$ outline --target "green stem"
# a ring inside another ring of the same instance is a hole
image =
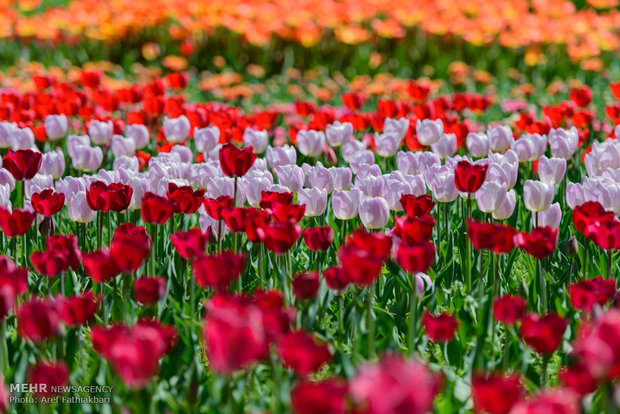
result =
[[[545,276],[542,261],[542,259],[538,261],[537,271],[539,275],[540,284],[541,290],[541,313],[546,313],[548,310],[548,302]]]
[[[418,308],[417,303],[417,286],[415,278],[415,275],[412,274],[412,289],[410,295],[410,308],[409,331],[409,347],[408,345],[409,356],[414,354],[417,331]]]
[[[374,356],[375,348],[375,322],[373,313],[374,285],[371,285],[368,290],[367,301],[366,299],[367,313],[368,337],[368,358],[372,358]]]
[[[472,292],[471,257],[471,245],[467,238],[467,234],[465,234],[466,254],[466,273],[467,278],[466,280],[467,290],[470,294]],[[471,215],[471,199],[468,193],[467,204],[467,211],[466,218],[469,218]]]
[[[612,259],[613,249],[612,251],[611,249],[607,251],[607,279],[610,279],[612,275]]]

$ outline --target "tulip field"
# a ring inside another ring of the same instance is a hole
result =
[[[451,1],[285,0],[117,0],[21,0],[0,2],[0,413],[414,414],[437,413],[516,414],[620,413],[620,79],[620,10],[618,0],[473,0],[462,4]]]

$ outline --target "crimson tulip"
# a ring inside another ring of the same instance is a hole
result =
[[[522,297],[509,294],[506,294],[494,300],[493,309],[493,314],[495,319],[499,322],[501,322],[508,326],[513,325],[524,316],[527,308],[527,303]]]
[[[31,227],[36,216],[37,213],[22,209],[15,209],[11,212],[5,208],[0,206],[0,226],[5,234],[9,237],[13,237],[20,236],[28,232]]]
[[[593,279],[585,280],[573,283],[569,286],[569,295],[571,303],[574,308],[582,310],[589,313],[592,312],[594,305],[603,306],[613,298],[616,293],[616,281],[612,279],[605,279],[600,276]]]
[[[142,199],[141,214],[143,220],[148,223],[165,224],[174,212],[174,204],[166,198],[158,195],[151,192],[147,192]]]
[[[139,303],[146,306],[154,306],[164,295],[166,291],[166,280],[162,277],[142,277],[135,280],[133,286],[133,292],[135,300]]]
[[[60,332],[60,316],[58,304],[49,297],[43,298],[35,297],[22,304],[17,311],[17,329],[18,335],[22,338],[36,343],[40,343],[46,340],[57,336]]]
[[[477,372],[472,375],[472,397],[474,405],[474,412],[480,413],[497,414],[508,414],[513,406],[517,403],[523,394],[524,390],[518,375],[507,375],[500,373],[490,373],[486,374]]]
[[[200,256],[193,260],[191,264],[197,285],[203,288],[214,287],[221,291],[225,291],[231,283],[237,280],[245,269],[246,265],[246,258],[245,254],[238,254],[229,250],[225,250],[214,255]]]
[[[529,233],[519,232],[515,234],[513,238],[515,245],[516,245],[530,255],[538,259],[542,259],[551,255],[556,247],[558,230],[545,225],[544,227],[536,227]]]
[[[569,322],[556,313],[552,312],[542,316],[532,312],[522,319],[520,330],[522,340],[531,347],[538,353],[544,355],[551,355],[561,344],[563,335]]]
[[[331,357],[327,344],[320,344],[316,342],[312,334],[302,331],[295,331],[285,334],[280,338],[277,351],[285,366],[290,368],[296,373],[302,376],[306,376],[320,369],[322,366],[330,361]]]
[[[397,249],[396,258],[399,265],[407,272],[411,273],[426,272],[430,266],[434,263],[435,257],[435,247],[430,241],[423,240],[407,246],[405,243],[401,243]]]
[[[15,179],[19,181],[32,179],[40,169],[42,161],[42,153],[38,151],[34,151],[30,149],[22,149],[15,151],[9,149],[7,153],[3,158],[3,167],[10,172]]]
[[[192,186],[182,186],[180,187],[173,183],[169,183],[167,193],[168,199],[174,202],[174,209],[176,213],[194,214],[203,203],[205,191],[204,189],[193,190]]]
[[[52,189],[46,189],[41,192],[33,194],[31,198],[32,207],[37,213],[47,217],[49,217],[59,212],[64,207],[65,197],[64,193],[57,193]]]
[[[91,183],[90,187],[86,191],[86,199],[89,206],[92,210],[107,212],[111,211],[120,212],[127,209],[131,201],[133,193],[133,190],[131,186],[120,183],[115,183],[107,184],[101,181],[96,181]]]
[[[273,204],[273,203],[290,204],[293,202],[294,195],[290,192],[263,191],[262,191],[261,194],[261,198],[259,202],[259,206],[264,209],[271,209]]]
[[[288,220],[287,222],[278,222],[266,223],[257,229],[260,238],[267,249],[275,253],[280,254],[284,253],[290,250],[292,246],[296,243],[301,234],[301,227],[297,224]]]
[[[305,242],[309,249],[313,251],[323,251],[327,250],[333,241],[333,229],[329,226],[322,226],[309,228],[304,229],[303,236]]]
[[[428,241],[432,238],[432,233],[435,223],[435,219],[428,215],[414,216],[409,216],[395,217],[395,226],[393,229],[393,234],[399,238],[407,245],[411,245],[423,241]]]
[[[348,388],[344,380],[337,378],[330,378],[317,382],[302,382],[295,385],[291,391],[291,409],[294,414],[314,414],[318,413],[327,414],[340,414],[344,412],[347,406],[346,396]]]
[[[305,272],[297,275],[293,278],[292,282],[293,294],[297,300],[312,300],[317,297],[320,285],[318,272]]]
[[[54,389],[59,389],[63,386],[68,385],[70,372],[69,368],[64,361],[52,362],[44,362],[40,361],[28,369],[27,376],[28,383],[39,385],[33,394],[38,398],[50,398],[54,396],[62,395],[62,392],[55,392]]]
[[[211,198],[205,199],[203,203],[206,211],[209,216],[216,220],[223,220],[223,211],[228,210],[233,208],[233,198],[228,195],[223,195],[215,199]]]
[[[230,143],[229,143],[222,146],[219,152],[220,166],[225,175],[232,177],[241,177],[247,173],[254,163],[256,159],[256,154],[254,154],[252,146],[249,146],[241,149]]]
[[[187,260],[197,257],[203,254],[209,241],[209,235],[204,233],[198,228],[192,228],[185,232],[181,231],[169,236],[172,244],[181,257]]]
[[[467,231],[468,237],[475,250],[489,250],[496,254],[505,254],[510,252],[515,247],[514,238],[516,231],[513,227],[506,225],[491,223],[477,222],[471,219],[467,219]]]
[[[97,250],[89,253],[83,252],[82,255],[82,259],[85,271],[95,282],[102,283],[118,275],[121,271],[116,264],[111,255],[109,250],[106,249],[102,250]]]
[[[458,190],[462,192],[471,194],[477,192],[484,182],[488,166],[487,164],[482,165],[478,164],[472,164],[465,160],[459,161],[455,169],[455,184]]]
[[[427,194],[416,196],[412,194],[403,194],[400,199],[401,204],[406,215],[410,217],[415,217],[422,216],[430,214],[435,202],[431,196]]]
[[[435,342],[446,343],[451,341],[454,337],[456,330],[458,327],[458,322],[454,316],[445,312],[435,316],[428,311],[423,314],[422,323],[429,339]]]
[[[99,306],[99,299],[89,290],[79,295],[70,296],[64,297],[60,299],[60,315],[62,320],[69,326],[73,327],[85,324],[93,318]]]

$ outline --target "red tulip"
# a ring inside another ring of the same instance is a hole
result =
[[[612,279],[607,280],[600,276],[596,277],[596,278],[588,280],[584,280],[574,283],[569,286],[569,294],[571,303],[574,308],[582,310],[589,313],[592,312],[594,305],[598,303],[599,307],[604,305],[612,299],[616,293],[616,281]]]
[[[359,109],[363,106],[364,100],[363,95],[359,93],[344,93],[340,95],[344,105],[349,109],[353,111]]]
[[[431,240],[433,228],[435,224],[435,220],[431,216],[425,215],[413,217],[409,216],[395,217],[395,226],[393,229],[393,233],[407,245],[411,245],[423,241]]]
[[[592,91],[589,87],[584,85],[584,86],[573,88],[571,88],[569,94],[570,100],[574,102],[578,107],[582,108],[588,106],[592,100]]]
[[[26,292],[28,288],[28,271],[23,268],[18,268],[10,259],[3,255],[0,259],[0,321],[4,320],[8,313],[15,305],[17,296]]]
[[[467,235],[475,250],[489,250],[497,254],[505,254],[510,252],[515,247],[514,238],[516,230],[510,226],[501,224],[478,222],[467,218]]]
[[[518,402],[511,411],[511,414],[538,414],[542,413],[565,414],[580,414],[581,408],[579,397],[575,392],[568,388],[550,388],[533,398]]]
[[[80,74],[81,84],[86,88],[93,89],[97,89],[100,83],[101,79],[101,73],[97,71],[82,71]]]
[[[141,214],[143,220],[148,223],[165,224],[172,215],[174,211],[174,204],[168,199],[148,191],[142,199]]]
[[[333,229],[329,226],[322,226],[320,227],[316,227],[308,228],[304,229],[303,237],[306,244],[310,250],[315,251],[323,251],[327,250],[333,241]]]
[[[82,253],[82,258],[85,271],[95,282],[102,283],[113,278],[119,274],[120,270],[112,258],[112,257],[108,249],[103,250],[98,250],[88,253]]]
[[[91,183],[90,187],[86,191],[87,196],[86,199],[89,206],[92,210],[107,212],[111,211],[120,212],[127,209],[131,201],[133,193],[133,190],[131,186],[120,183],[113,183],[108,185],[101,181],[96,181]]]
[[[114,326],[110,328],[94,327],[91,334],[94,349],[105,357],[128,388],[135,389],[143,388],[157,372],[159,365],[159,360],[175,346],[177,334],[175,328],[163,325],[156,321],[140,321],[136,325],[129,327],[122,325]]]
[[[134,299],[139,303],[146,306],[154,306],[164,295],[166,291],[166,280],[162,277],[142,277],[135,280],[133,286]]]
[[[349,283],[346,272],[340,267],[332,266],[324,271],[323,275],[325,279],[326,284],[329,289],[336,290],[337,292],[341,292],[346,289]]]
[[[446,343],[451,341],[454,337],[456,330],[458,327],[458,322],[454,316],[445,312],[436,316],[427,311],[423,314],[422,323],[429,339],[435,342]]]
[[[22,338],[36,343],[40,343],[47,339],[53,338],[59,334],[60,330],[60,317],[57,303],[48,297],[44,298],[35,297],[24,303],[20,306],[17,312],[17,329],[18,335]]]
[[[135,273],[151,252],[151,238],[147,235],[145,227],[139,226],[135,226],[130,223],[124,223],[115,230],[109,251],[112,259],[119,270],[123,273]]]
[[[367,413],[374,414],[426,413],[431,411],[435,397],[441,389],[441,375],[433,372],[420,362],[413,360],[405,360],[397,356],[384,356],[375,364],[368,364],[361,367],[350,385],[351,393],[355,400],[367,408]]]
[[[254,154],[252,146],[241,149],[238,148],[234,145],[230,143],[223,145],[219,152],[220,166],[225,175],[232,177],[241,177],[247,173],[254,163],[256,159],[256,154]]]
[[[214,255],[201,256],[193,260],[191,265],[197,285],[202,288],[215,287],[220,290],[227,290],[229,285],[240,277],[245,269],[246,265],[246,258],[245,254],[239,254],[226,250]]]
[[[533,313],[528,314],[521,322],[520,332],[523,341],[531,347],[538,353],[544,355],[550,355],[559,347],[562,341],[562,337],[568,325],[568,321],[555,313],[551,312],[543,316]]]
[[[227,195],[223,195],[215,199],[210,198],[204,199],[204,206],[207,213],[211,217],[216,220],[222,220],[223,218],[222,212],[233,208],[233,198]]]
[[[494,300],[493,309],[494,317],[497,321],[505,324],[506,325],[513,325],[524,316],[527,308],[527,303],[522,297],[509,294],[506,294]]]
[[[173,183],[169,183],[167,195],[169,200],[174,201],[175,213],[194,214],[203,203],[205,191],[204,189],[193,190],[192,186],[183,186],[179,187]]]
[[[488,374],[480,373],[474,373],[472,376],[472,397],[474,405],[474,412],[480,413],[497,414],[508,414],[517,401],[520,399],[524,391],[518,375],[507,375],[500,373],[492,373]]]
[[[70,372],[69,368],[64,361],[59,361],[57,362],[39,362],[35,365],[29,368],[27,375],[28,384],[39,384],[34,394],[37,398],[48,398],[64,394],[61,392],[53,392],[52,390],[56,387],[60,388],[69,384],[69,378]]]
[[[192,228],[185,232],[181,231],[174,234],[170,235],[170,239],[174,247],[180,256],[187,260],[197,257],[203,254],[209,241],[209,235],[204,233],[198,228]]]
[[[403,194],[400,199],[401,204],[407,216],[411,217],[415,217],[429,215],[435,203],[431,196],[426,194],[418,196],[411,194]]]
[[[519,232],[515,234],[513,239],[515,244],[516,245],[527,253],[539,259],[542,259],[551,255],[556,247],[557,239],[557,229],[553,229],[547,225],[543,227],[535,227],[529,234],[527,233]]]
[[[76,271],[79,269],[81,262],[81,254],[77,245],[77,238],[74,234],[65,235],[55,234],[47,237],[46,246],[47,251],[55,251],[62,252],[65,258],[68,267]]]
[[[269,351],[269,343],[262,323],[263,313],[260,308],[245,297],[239,296],[228,296],[216,295],[207,301],[205,306],[207,310],[203,334],[208,359],[211,369],[220,374],[228,374],[245,368],[266,356]]]
[[[312,300],[317,297],[320,285],[318,273],[316,272],[306,272],[296,275],[293,279],[292,284],[293,294],[297,300]]]
[[[22,149],[15,151],[9,149],[7,153],[3,158],[3,167],[10,172],[17,181],[32,179],[40,169],[42,158],[42,153],[38,151],[34,151],[30,149]]]
[[[234,233],[242,232],[246,231],[246,226],[250,220],[251,221],[255,214],[256,209],[248,207],[237,207],[222,211],[221,216],[229,230]]]
[[[290,331],[291,326],[296,319],[296,311],[294,307],[284,308],[284,297],[282,292],[275,290],[270,290],[266,291],[259,289],[254,292],[254,301],[256,305],[262,313],[262,321],[265,335],[269,341],[275,341],[281,336]]]
[[[264,209],[271,209],[273,204],[273,203],[290,204],[293,202],[294,193],[288,192],[264,191],[262,191],[261,195],[261,199],[259,203],[259,206]]]
[[[347,240],[347,244],[366,251],[372,257],[380,261],[385,261],[390,257],[392,245],[392,238],[382,233],[371,233],[361,229],[352,233]]]
[[[326,344],[318,344],[315,340],[312,334],[302,331],[294,331],[286,334],[279,340],[278,347],[278,354],[286,367],[290,368],[299,375],[306,376],[318,370],[331,359],[331,355]]]
[[[62,320],[69,326],[73,327],[85,324],[93,318],[98,308],[99,304],[98,300],[91,291],[86,291],[80,295],[68,296],[60,299],[61,306],[60,309],[60,315]]]
[[[339,254],[342,270],[345,274],[348,281],[362,286],[370,286],[376,281],[379,276],[384,263],[383,261],[369,254],[367,251],[352,245],[345,245],[340,249]]]
[[[291,392],[291,407],[293,414],[314,414],[318,413],[327,414],[341,414],[345,412],[347,406],[346,397],[348,387],[344,380],[336,378],[331,378],[318,382],[301,382],[294,387]]]
[[[574,391],[583,396],[584,396],[593,392],[597,389],[597,379],[593,377],[590,371],[586,365],[582,363],[576,363],[564,368],[559,371],[558,376],[562,383],[563,383]]]
[[[455,184],[458,190],[462,192],[471,193],[477,192],[484,182],[488,166],[487,164],[482,165],[476,164],[472,164],[465,160],[458,162],[456,169],[455,170]]]
[[[602,220],[592,220],[587,226],[585,230],[585,235],[596,244],[596,245],[605,250],[620,250],[620,221],[608,219],[604,219]]]
[[[606,211],[600,203],[596,201],[589,201],[577,207],[576,206],[572,213],[572,220],[576,229],[584,235],[588,226],[592,221],[601,221],[609,219],[610,220],[614,219],[614,213]]]
[[[396,259],[399,265],[407,272],[411,273],[426,272],[434,262],[435,258],[435,248],[432,242],[430,242],[425,240],[409,245],[402,243],[399,246],[396,255]]]
[[[301,233],[301,228],[298,224],[288,221],[286,222],[274,222],[265,224],[258,229],[257,230],[260,238],[267,249],[275,253],[280,254],[287,252],[297,241]]]
[[[55,250],[48,250],[44,251],[33,251],[30,256],[30,261],[37,272],[41,275],[45,275],[51,277],[55,277],[64,272],[68,269],[67,259],[63,253]]]
[[[31,198],[32,206],[35,211],[39,214],[49,217],[59,212],[64,207],[65,197],[64,193],[55,193],[53,189],[46,189],[39,193],[34,193]]]
[[[289,203],[285,203],[273,202],[271,205],[271,209],[269,210],[274,221],[278,222],[282,222],[291,221],[295,223],[299,222],[304,217],[305,213],[305,204],[303,205]]]
[[[0,226],[5,234],[9,237],[14,237],[22,235],[28,232],[31,227],[36,216],[36,213],[22,209],[15,209],[11,212],[5,208],[0,206]]]

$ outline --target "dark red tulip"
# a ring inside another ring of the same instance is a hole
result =
[[[499,414],[508,414],[517,401],[520,399],[524,392],[520,379],[518,375],[507,375],[500,373],[491,373],[487,374],[481,373],[474,373],[472,376],[472,397],[474,405],[474,412],[478,413]]]
[[[432,411],[433,403],[436,396],[442,388],[442,375],[432,371],[422,363],[415,360],[406,360],[399,356],[387,355],[381,358],[378,363],[362,365],[351,383],[350,390],[354,399],[367,409],[369,414],[394,414],[427,413]]]
[[[158,195],[151,192],[147,192],[142,199],[141,214],[143,220],[148,223],[165,224],[172,215],[174,211],[174,204],[166,198]]]
[[[606,211],[600,203],[596,201],[588,201],[581,205],[576,207],[575,208],[572,213],[572,219],[575,229],[585,235],[587,226],[593,221],[601,221],[614,219],[614,213]]]
[[[56,234],[47,237],[46,246],[47,251],[56,251],[61,252],[64,256],[68,267],[76,271],[79,269],[81,262],[81,253],[79,250],[77,243],[77,238],[74,234],[64,235]]]
[[[261,322],[263,311],[255,304],[243,296],[230,296],[216,295],[206,302],[206,315],[203,332],[203,337],[210,368],[221,374],[228,374],[245,368],[253,364],[267,355],[269,351],[269,344],[264,327]]]
[[[82,255],[82,259],[85,271],[95,282],[102,283],[118,275],[121,271],[113,260],[109,250],[105,249],[103,250],[97,250],[89,253],[83,252]]]
[[[455,184],[458,190],[462,192],[471,193],[477,192],[484,182],[488,166],[487,164],[482,165],[476,164],[472,164],[465,160],[461,160],[455,169]]]
[[[316,272],[305,272],[296,275],[292,281],[292,287],[294,296],[298,300],[312,300],[317,297],[320,285],[318,273]]]
[[[323,275],[325,279],[326,284],[329,289],[336,290],[337,292],[341,292],[346,289],[349,283],[349,280],[345,271],[340,267],[332,266],[324,271]]]
[[[47,250],[43,251],[33,251],[30,256],[30,261],[37,272],[41,275],[45,275],[51,277],[55,277],[64,272],[68,269],[67,257],[61,252],[54,250]]]
[[[292,204],[294,196],[293,193],[289,192],[262,191],[261,195],[261,199],[259,203],[259,206],[264,209],[271,209],[273,203]]]
[[[587,106],[591,103],[592,99],[592,91],[589,87],[584,85],[580,87],[571,88],[569,94],[570,100],[574,102],[578,107],[582,108]]]
[[[70,370],[64,361],[52,362],[43,362],[41,361],[28,369],[27,378],[29,384],[38,384],[37,391],[33,393],[37,398],[48,398],[64,394],[61,392],[55,392],[52,390],[56,387],[56,389],[69,384],[69,380]]]
[[[342,101],[345,106],[352,111],[360,109],[363,105],[364,101],[363,95],[359,93],[342,93],[341,96]]]
[[[180,187],[173,183],[169,183],[167,195],[169,200],[174,201],[175,213],[194,214],[203,203],[205,191],[204,189],[193,190],[192,186],[182,186]]]
[[[10,310],[15,306],[17,297],[25,293],[28,288],[28,273],[27,269],[17,267],[7,256],[0,256],[0,321],[4,320]]]
[[[380,274],[384,261],[372,256],[369,252],[352,245],[344,245],[339,252],[339,257],[342,270],[346,276],[348,282],[363,286],[370,286],[376,281]]]
[[[101,181],[94,181],[86,191],[87,195],[86,199],[89,206],[92,210],[107,212],[111,211],[120,212],[127,209],[131,201],[133,193],[133,190],[131,186],[120,183],[112,183],[108,185]]]
[[[274,221],[279,222],[283,222],[290,221],[296,223],[300,221],[304,217],[305,213],[305,204],[303,205],[289,203],[285,203],[273,202],[271,205],[271,209],[269,210]]]
[[[28,231],[31,228],[37,213],[22,209],[15,209],[11,212],[5,208],[0,206],[0,226],[7,237],[14,237],[22,235],[28,232]]]
[[[166,280],[162,277],[142,277],[135,280],[133,284],[133,292],[135,300],[139,303],[146,306],[154,306],[164,295],[166,291]]]
[[[233,208],[233,197],[227,195],[223,195],[215,199],[208,198],[204,200],[204,204],[205,210],[209,216],[216,220],[223,220],[222,212]]]
[[[246,265],[246,258],[245,254],[239,254],[226,250],[217,254],[211,255],[201,256],[193,260],[191,264],[196,282],[199,287],[204,288],[214,287],[222,291],[227,290],[229,285],[240,277],[245,269]]]
[[[360,229],[353,232],[348,238],[346,243],[350,245],[366,251],[369,255],[378,260],[385,261],[390,257],[392,245],[392,238],[382,233],[371,233],[361,229]]]
[[[426,272],[434,262],[435,258],[435,248],[432,242],[430,242],[425,240],[409,245],[402,243],[398,247],[396,255],[396,259],[399,265],[407,272],[411,273]]]
[[[593,377],[590,371],[586,365],[582,363],[576,363],[561,369],[558,374],[560,381],[580,395],[584,396],[593,392],[598,388],[597,379]]]
[[[550,355],[559,347],[562,341],[562,337],[568,325],[568,321],[560,316],[556,313],[551,312],[543,316],[533,313],[531,313],[522,319],[520,330],[522,340],[531,347],[538,353],[544,355]]]
[[[19,336],[23,339],[29,340],[36,343],[40,343],[47,339],[55,337],[60,333],[60,316],[57,304],[50,297],[42,298],[35,297],[27,302],[23,303],[19,308],[16,315],[17,319],[17,331]]]
[[[594,305],[603,306],[613,298],[616,293],[616,281],[611,279],[607,280],[600,276],[595,277],[597,278],[572,283],[569,287],[569,294],[571,303],[574,308],[582,310],[589,313],[592,312]]]
[[[510,226],[501,224],[491,223],[477,222],[471,219],[467,219],[467,235],[475,250],[489,250],[497,254],[505,254],[511,252],[515,246],[514,237],[516,230]]]
[[[554,229],[549,226],[543,227],[536,227],[529,233],[519,232],[515,234],[513,239],[516,246],[537,259],[542,259],[551,255],[556,247],[557,239],[557,229]]]
[[[59,212],[64,207],[65,197],[64,193],[57,193],[52,189],[46,189],[39,193],[34,193],[31,198],[32,208],[39,214],[49,217]]]
[[[581,406],[579,396],[569,388],[555,387],[546,389],[541,393],[528,399],[523,399],[517,403],[510,414],[544,414],[548,413],[559,414],[577,414],[581,413]]]
[[[428,311],[423,314],[422,323],[429,339],[435,342],[446,343],[452,340],[458,327],[458,322],[454,316],[445,312],[435,316]]]
[[[524,316],[527,308],[527,303],[522,297],[510,294],[506,294],[494,300],[493,309],[494,319],[506,325],[513,325]]]
[[[231,232],[235,233],[242,232],[246,232],[246,226],[248,222],[252,220],[255,215],[255,209],[250,207],[237,207],[222,211],[221,216],[226,225]]]
[[[409,216],[394,217],[395,225],[393,229],[394,235],[401,239],[404,244],[411,245],[423,241],[427,241],[431,239],[435,221],[431,216],[425,215],[413,217]]]
[[[309,228],[304,229],[303,236],[305,242],[309,249],[313,251],[323,251],[327,250],[333,241],[333,229],[329,226],[322,226]]]
[[[431,195],[426,194],[418,196],[411,194],[403,194],[400,199],[401,204],[405,213],[410,217],[415,217],[429,215],[435,203]]]
[[[208,233],[204,233],[198,228],[192,228],[185,232],[181,231],[174,234],[170,235],[170,239],[178,254],[183,258],[188,260],[199,256],[203,254],[209,241],[209,237]]]
[[[42,153],[38,151],[34,151],[30,149],[22,149],[15,151],[9,149],[7,153],[3,158],[3,167],[11,173],[14,178],[18,181],[32,179],[40,169],[42,160]]]
[[[261,231],[259,231],[263,226],[270,222],[271,217],[267,211],[260,209],[251,208],[246,212],[248,213],[245,217],[245,222],[244,229],[246,236],[248,240],[254,243],[261,242]]]
[[[592,220],[587,226],[585,230],[585,235],[596,245],[605,250],[620,250],[620,221],[608,219],[599,220]]]
[[[157,373],[159,366],[159,361],[166,353],[170,352],[176,343],[177,333],[174,327],[163,325],[155,320],[150,321],[140,321],[135,325],[131,327],[123,325],[118,325],[107,328],[97,326],[92,328],[91,337],[94,349],[103,355],[126,386],[132,389],[139,389],[145,387],[153,376]]]
[[[301,235],[301,228],[298,224],[288,221],[286,222],[273,222],[265,224],[258,229],[257,230],[260,238],[267,249],[275,253],[280,254],[284,253],[291,249]]]
[[[276,290],[270,290],[266,291],[259,289],[254,292],[254,301],[262,313],[262,320],[264,331],[269,341],[275,341],[282,335],[290,331],[292,325],[296,319],[296,310],[292,307],[285,307],[285,302],[283,293]]]
[[[229,143],[224,145],[223,145],[219,152],[220,165],[225,175],[232,177],[241,177],[247,173],[254,163],[256,159],[256,154],[254,154],[252,146],[240,149],[233,144]]]
[[[82,71],[80,74],[80,78],[82,85],[86,88],[93,89],[97,89],[100,83],[101,79],[101,72],[97,71]]]
[[[346,382],[338,378],[332,378],[318,382],[302,382],[296,385],[291,392],[291,407],[293,414],[314,414],[318,413],[327,414],[341,414],[345,412],[347,407],[346,396],[348,388]]]
[[[86,291],[79,295],[64,297],[60,298],[60,314],[63,321],[69,326],[73,327],[85,324],[93,318],[98,308],[99,304],[98,300],[92,292],[93,291]]]
[[[109,251],[112,259],[119,270],[123,273],[135,273],[151,252],[151,238],[147,235],[145,227],[139,226],[135,226],[130,223],[124,223],[115,230]]]
[[[316,342],[312,334],[302,331],[294,331],[286,334],[279,340],[278,347],[278,354],[285,366],[292,369],[296,373],[302,376],[306,376],[320,369],[322,366],[330,361],[331,357],[327,344],[320,344]]]

